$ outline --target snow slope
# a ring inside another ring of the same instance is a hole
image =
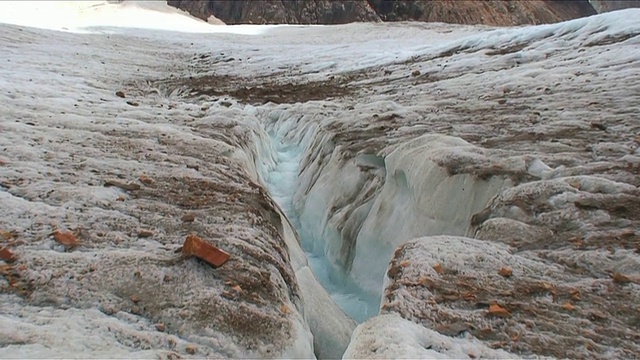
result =
[[[168,6],[165,1],[139,0],[112,1],[106,0],[96,0],[92,1],[3,1],[0,5],[0,22],[10,24],[56,30],[80,31],[84,28],[91,27],[115,27],[138,28],[199,33],[205,33],[217,31],[232,31],[233,28],[209,25],[212,23],[221,26],[222,22],[213,21],[208,23],[191,16],[187,13],[173,7]]]
[[[243,27],[230,30],[147,9],[150,29],[159,23],[182,32],[129,29],[147,23],[136,15],[134,23],[99,22],[22,24],[76,31],[66,33],[0,23],[0,160],[0,240],[19,258],[13,263],[0,262],[0,330],[0,355],[15,358],[46,356],[83,357],[117,356],[130,357],[337,357],[345,347],[347,357],[401,356],[492,357],[527,355],[562,357],[631,357],[638,352],[637,304],[640,299],[639,213],[640,105],[640,11],[629,10],[553,25],[504,29],[436,24],[356,24],[334,27]],[[341,312],[315,280],[300,243],[327,260],[339,282],[353,284],[361,302],[380,306],[367,309],[363,317],[373,317],[348,336],[355,323]],[[232,254],[231,261],[217,269],[175,253],[188,233],[195,233]],[[274,140],[300,150],[297,181],[290,181]],[[50,237],[54,229],[69,229],[79,236],[80,246],[68,250]],[[138,191],[104,186],[108,180],[139,184]],[[510,315],[496,316],[490,305],[499,305]],[[180,221],[185,212],[196,214],[193,224]],[[400,328],[400,334],[382,338],[388,328]],[[138,15],[137,5],[116,10]],[[511,277],[499,276],[500,267],[511,268]],[[153,231],[150,237],[138,236],[145,228]]]

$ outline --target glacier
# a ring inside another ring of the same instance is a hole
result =
[[[640,352],[637,307],[640,297],[639,206],[640,122],[640,10],[630,9],[557,24],[509,28],[410,23],[327,26],[220,26],[203,23],[159,2],[39,2],[35,17],[27,3],[0,3],[0,150],[0,245],[17,256],[14,261],[0,260],[0,358],[51,357],[206,358],[386,358],[393,357],[474,358],[554,357],[629,358]],[[175,253],[190,232],[232,254],[228,263],[217,269]],[[59,228],[74,232],[81,243],[73,249],[59,244],[50,235]],[[115,181],[133,185],[129,189],[103,185]],[[192,223],[180,220],[187,213],[196,217]]]

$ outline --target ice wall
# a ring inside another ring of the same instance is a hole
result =
[[[327,136],[320,133],[307,148],[307,152],[328,153],[325,157],[318,156],[302,172],[296,199],[300,212],[301,227],[314,238],[314,251],[324,252],[334,268],[346,270],[357,286],[372,296],[380,296],[386,266],[395,248],[404,242],[419,236],[444,234],[465,235],[469,230],[472,216],[483,209],[490,199],[511,183],[508,178],[500,176],[483,177],[472,173],[456,173],[455,167],[461,162],[486,160],[480,149],[458,138],[431,134],[422,136],[390,149],[387,156],[369,155],[365,154],[347,159],[339,147],[333,147]]]

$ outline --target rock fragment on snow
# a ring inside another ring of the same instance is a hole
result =
[[[6,248],[1,248],[0,251],[0,259],[5,261],[6,262],[11,262],[15,261],[16,257],[16,256],[10,249]]]
[[[433,268],[436,272],[437,273],[441,275],[444,273],[444,270],[441,264],[439,263],[437,263],[437,264],[433,266]]]
[[[112,186],[116,187],[121,188],[121,189],[131,191],[138,190],[142,187],[138,184],[134,183],[126,183],[116,180],[106,180],[104,186],[106,187],[110,187]]]
[[[192,234],[187,236],[182,249],[182,253],[186,255],[191,255],[201,259],[214,266],[214,267],[218,267],[224,264],[229,259],[230,255],[224,251],[214,246],[209,244],[196,235]]]
[[[71,248],[77,246],[79,242],[76,236],[72,233],[68,231],[55,230],[52,234],[55,240],[59,243],[65,246],[66,249]]]
[[[11,232],[4,230],[0,230],[0,238],[5,239],[3,240],[8,240],[13,238],[14,236],[15,235]]]
[[[122,91],[116,91],[115,95],[121,98],[125,98],[125,93]]]
[[[186,213],[188,214],[184,214],[181,218],[182,222],[188,223],[196,221],[195,220],[195,214],[191,213]]]
[[[498,272],[498,274],[506,278],[512,277],[513,271],[511,268],[507,267],[502,267]]]
[[[146,185],[150,185],[154,183],[156,181],[146,175],[141,175],[138,179],[140,182]]]
[[[138,237],[142,238],[146,238],[151,237],[154,235],[153,231],[144,229],[138,232]]]
[[[489,310],[488,310],[490,315],[501,317],[510,317],[511,313],[507,310],[501,306],[497,304],[494,304],[490,305]]]
[[[625,284],[633,281],[628,277],[629,276],[624,275],[619,272],[615,272],[612,276],[613,283],[614,282],[620,284]]]
[[[197,347],[194,345],[190,345],[192,344],[185,346],[185,350],[188,354],[193,355],[197,352]]]
[[[455,337],[459,336],[469,330],[469,325],[461,322],[457,322],[452,324],[441,324],[435,327],[434,330],[444,335]]]

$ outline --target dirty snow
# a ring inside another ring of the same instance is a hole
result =
[[[640,11],[631,9],[558,24],[505,29],[437,24],[355,24],[331,27],[313,26],[229,27],[209,25],[157,4],[31,3],[41,9],[26,16],[27,2],[11,5],[0,4],[0,36],[0,166],[0,225],[2,243],[18,255],[16,263],[1,263],[0,329],[17,329],[1,335],[0,357],[101,357],[108,348],[122,357],[335,357],[345,347],[354,324],[329,298],[362,322],[352,336],[345,357],[511,357],[532,355],[562,357],[634,357],[640,337],[637,314],[640,295],[638,159],[640,140]],[[230,262],[217,270],[173,253],[192,231],[232,254]],[[82,242],[76,249],[65,249],[49,236],[57,228],[73,230]],[[350,296],[326,284],[328,295],[308,271],[317,259],[326,265],[316,278],[350,285]],[[111,179],[140,184],[140,191],[102,186]],[[511,316],[498,318],[486,312],[493,303],[503,306]],[[196,222],[184,224],[180,219],[187,212],[196,213]],[[497,273],[502,266],[513,269],[509,279]],[[154,231],[150,238],[137,237],[142,228]],[[154,182],[139,183],[141,174]]]

